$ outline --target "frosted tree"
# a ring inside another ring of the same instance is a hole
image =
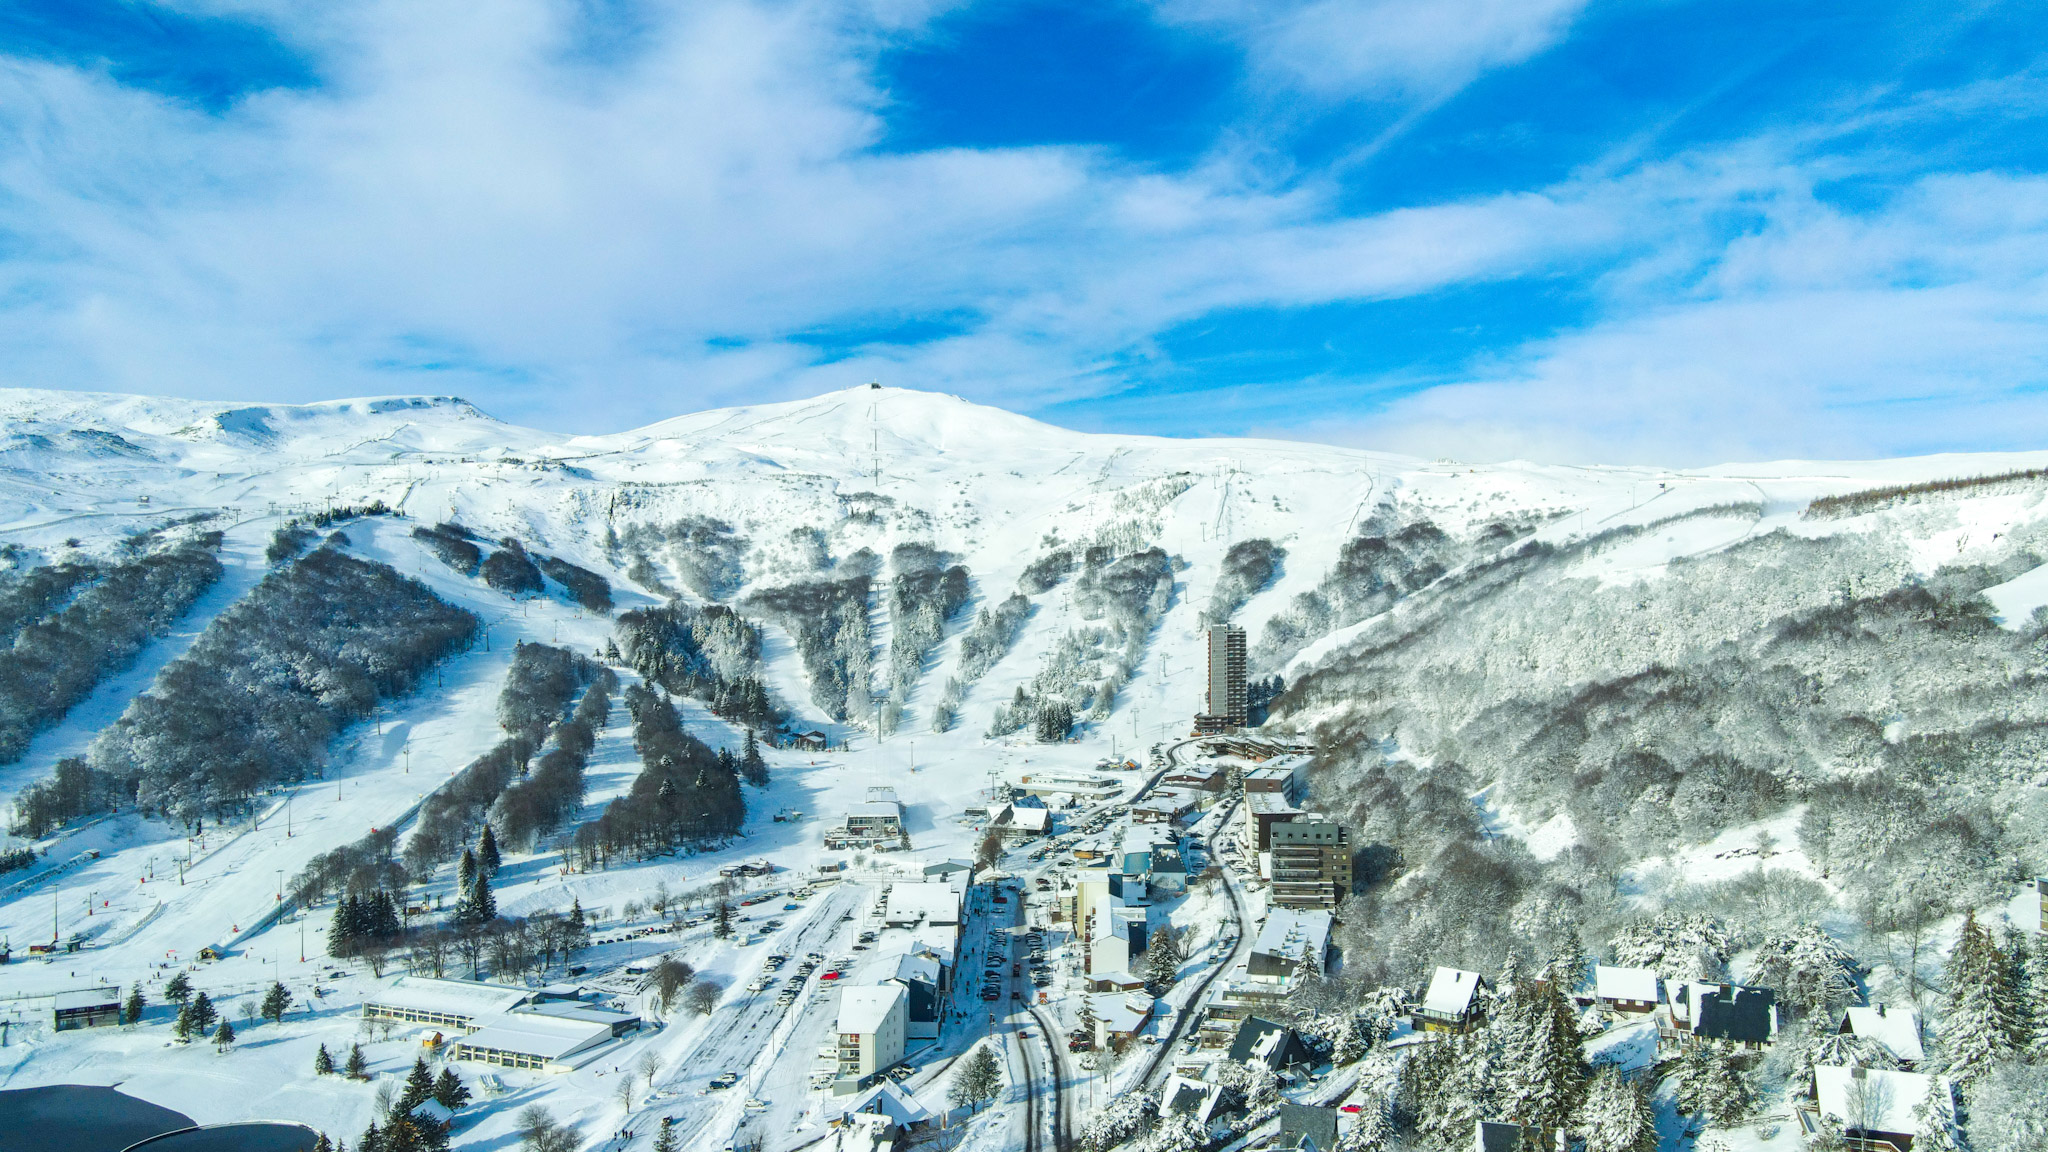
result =
[[[1398,1131],[1394,1122],[1390,1101],[1383,1095],[1371,1094],[1361,1101],[1353,1123],[1348,1129],[1340,1134],[1335,1152],[1389,1152],[1398,1137]]]
[[[2031,1152],[2048,1146],[2048,1065],[2008,1063],[1991,1070],[1979,1079],[1969,1102],[1967,1132],[1971,1148],[1978,1152]]]
[[[1914,1110],[1916,1128],[1912,1146],[1915,1152],[1963,1152],[1962,1135],[1958,1127],[1953,1098],[1948,1082],[1937,1078],[1926,1096]]]
[[[1948,965],[1949,989],[1941,1036],[1941,1047],[1946,1070],[1965,1089],[1995,1064],[2014,1055],[2024,1034],[2020,1006],[2016,1004],[2009,961],[1971,912],[1967,915]]]
[[[1747,1081],[1725,1056],[1707,1042],[1693,1042],[1680,1059],[1678,1069],[1677,1106],[1680,1111],[1724,1126],[1738,1123],[1753,1111],[1755,1100],[1753,1091]]]
[[[1628,1076],[1611,1065],[1596,1073],[1589,1082],[1585,1097],[1575,1115],[1572,1127],[1586,1137],[1586,1152],[1656,1152],[1658,1144],[1654,1109],[1651,1102],[1647,1079]]]
[[[1585,1079],[1578,1029],[1570,1003],[1554,982],[1520,984],[1506,1003],[1494,1027],[1500,1048],[1499,1106],[1503,1114],[1521,1124],[1553,1129],[1564,1127],[1584,1093]]]
[[[2048,1063],[2048,942],[2039,942],[2028,950],[2022,968],[2023,982],[2027,992],[2025,1001],[2029,1008],[2026,1030],[2027,1058],[2034,1063]]]

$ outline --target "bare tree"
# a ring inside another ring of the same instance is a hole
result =
[[[654,1080],[659,1071],[660,1065],[660,1058],[652,1051],[645,1051],[638,1062],[638,1069],[646,1083],[647,1091],[652,1092]]]

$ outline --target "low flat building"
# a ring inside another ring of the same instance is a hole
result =
[[[1094,1042],[1098,1048],[1114,1045],[1121,1046],[1132,1041],[1158,1011],[1158,1000],[1143,991],[1122,990],[1089,994],[1089,1006],[1095,1017]]]
[[[53,1031],[61,1031],[115,1025],[120,1023],[121,995],[118,989],[102,987],[61,993],[53,998]]]
[[[470,1032],[482,1026],[479,1022],[498,1017],[527,1002],[534,996],[531,990],[473,981],[405,976],[373,994],[361,1007],[364,1019],[386,1019]]]
[[[1029,796],[1048,798],[1068,796],[1089,802],[1098,802],[1115,797],[1123,791],[1124,785],[1122,781],[1109,776],[1081,771],[1048,769],[1021,774],[1012,786],[1013,790]]]
[[[574,1019],[535,1012],[521,1012],[502,1015],[485,1021],[482,1027],[454,1041],[450,1048],[450,1058],[513,1068],[568,1072],[581,1062],[577,1057],[590,1055],[616,1038],[612,1023]]]

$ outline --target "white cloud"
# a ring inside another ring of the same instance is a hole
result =
[[[1261,0],[1160,0],[1159,9],[1165,17],[1191,26],[1225,28],[1246,48],[1256,69],[1272,83],[1331,99],[1359,95],[1432,99],[1460,87],[1488,69],[1524,61],[1562,40],[1587,0],[1297,0],[1288,4]]]

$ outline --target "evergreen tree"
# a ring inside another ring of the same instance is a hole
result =
[[[373,1119],[359,1139],[357,1152],[386,1152],[382,1131]]]
[[[493,878],[498,874],[501,864],[501,855],[492,825],[487,822],[483,828],[477,848],[477,866],[480,873]]]
[[[221,1018],[212,1038],[219,1052],[226,1052],[235,1042],[235,1033],[230,1021],[224,1017]]]
[[[1915,1109],[1916,1129],[1912,1145],[1914,1152],[1962,1152],[1963,1142],[1958,1128],[1953,1099],[1946,1083],[1937,1078],[1926,1096]]]
[[[1726,1126],[1740,1122],[1754,1108],[1754,1095],[1746,1079],[1709,1043],[1696,1041],[1690,1045],[1680,1059],[1678,1069],[1677,1106],[1680,1112],[1701,1117],[1715,1124]]]
[[[465,894],[473,887],[478,868],[475,850],[465,846],[458,865],[458,891]]]
[[[457,926],[475,926],[488,923],[497,917],[495,901],[487,874],[480,868],[456,911],[454,919]]]
[[[1153,933],[1147,949],[1147,982],[1155,996],[1161,994],[1177,981],[1179,965],[1178,949],[1170,934],[1170,930],[1162,928]]]
[[[1389,1100],[1379,1096],[1370,1096],[1363,1101],[1350,1129],[1340,1136],[1335,1152],[1386,1152],[1394,1143],[1398,1136]]]
[[[567,919],[567,930],[564,946],[564,958],[589,946],[591,934],[588,920],[580,905],[580,897],[574,897],[572,901],[572,908]]]
[[[335,1152],[334,1145],[328,1136],[322,1131],[318,1136],[313,1152]]]
[[[433,1097],[435,1085],[434,1079],[425,1062],[423,1057],[416,1057],[415,1064],[409,1074],[398,1102],[394,1107],[397,1114],[409,1113],[420,1104]]]
[[[354,894],[348,892],[338,901],[330,924],[328,950],[331,957],[345,959],[353,955],[361,937],[359,904]]]
[[[1585,1083],[1580,1037],[1571,1005],[1555,981],[1526,984],[1513,1000],[1514,1025],[1503,1042],[1502,1065],[1504,1083],[1502,1104],[1508,1116],[1521,1124],[1553,1129],[1564,1127],[1583,1095]]]
[[[451,1110],[459,1110],[471,1100],[471,1094],[460,1078],[452,1068],[444,1067],[434,1082],[433,1099]]]
[[[175,974],[166,984],[164,990],[164,998],[168,1001],[183,1005],[189,1000],[192,994],[192,987],[185,973],[181,972]]]
[[[219,1015],[207,994],[203,991],[198,991],[190,1005],[195,1033],[203,1035],[212,1029]]]
[[[346,1075],[352,1079],[364,1079],[367,1068],[367,1062],[359,1043],[352,1043],[349,1054],[345,1062],[344,1069]]]
[[[122,1022],[130,1025],[139,1023],[143,1015],[146,1004],[141,984],[138,980],[133,986],[123,1005],[121,1015]]]
[[[750,727],[745,733],[745,741],[740,763],[741,773],[748,782],[758,786],[766,786],[769,781],[768,769],[760,750],[753,731]],[[759,688],[758,684],[754,684],[755,690]]]
[[[713,931],[714,937],[721,940],[731,937],[733,933],[732,922],[733,909],[730,900],[721,898],[715,908]]]
[[[1586,1137],[1586,1152],[1657,1152],[1657,1138],[1655,1116],[1647,1079],[1629,1077],[1611,1067],[1601,1069],[1591,1080],[1584,1099],[1573,1121],[1573,1127]]]
[[[671,1124],[663,1122],[657,1133],[652,1152],[678,1152],[679,1146]]]
[[[188,1001],[180,1004],[173,1027],[174,1038],[182,1043],[187,1043],[197,1030],[195,1026],[192,1003]]]
[[[1560,943],[1559,950],[1546,967],[1545,975],[1548,981],[1559,988],[1567,998],[1571,998],[1591,974],[1592,964],[1576,929],[1569,929]]]
[[[323,1042],[318,1047],[314,1061],[314,1070],[317,1075],[332,1075],[335,1071],[335,1067],[332,1057]]]
[[[2015,1002],[2012,972],[2007,958],[1969,912],[1947,966],[1950,986],[1941,1040],[1946,1069],[1957,1084],[1966,1088],[1998,1062],[2012,1056],[2020,1045],[2024,1031],[2019,1005]]]
[[[1432,1108],[1418,1117],[1420,1130],[1445,1148],[1468,1144],[1477,1121],[1499,1117],[1496,1089],[1499,1084],[1500,1053],[1499,1040],[1490,1026],[1464,1035],[1453,1044],[1433,1046],[1450,1050],[1454,1056],[1434,1098]]]
[[[288,1009],[291,999],[290,993],[281,982],[274,982],[263,998],[260,1011],[262,1018],[275,1023],[281,1023],[282,1017]]]

